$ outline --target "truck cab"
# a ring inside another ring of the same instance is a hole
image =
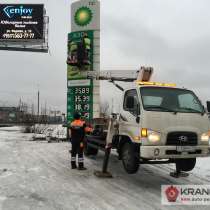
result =
[[[203,106],[195,93],[190,90],[180,88],[176,88],[174,84],[157,83],[147,82],[136,82],[136,85],[132,88],[126,89],[124,92],[122,108],[119,118],[119,141],[116,143],[122,146],[118,148],[125,167],[129,163],[125,161],[132,161],[125,155],[133,150],[131,147],[135,147],[140,160],[145,161],[167,159],[172,162],[179,163],[183,166],[184,171],[188,171],[193,169],[195,165],[195,158],[208,156],[210,153],[209,143],[210,129],[210,125],[208,117]],[[139,167],[135,166],[132,171],[127,168],[130,172],[135,171]],[[130,157],[131,159],[135,159],[135,157]]]

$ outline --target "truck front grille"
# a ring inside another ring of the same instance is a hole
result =
[[[193,146],[197,145],[197,140],[198,138],[196,133],[190,132],[172,132],[168,134],[167,139],[166,145],[187,146]]]

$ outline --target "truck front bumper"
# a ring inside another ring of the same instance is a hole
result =
[[[180,148],[181,147],[173,146],[143,146],[143,144],[140,148],[140,156],[141,158],[152,159],[169,159],[186,158],[190,158],[203,157],[210,156],[210,148],[208,145],[190,146],[184,146]]]

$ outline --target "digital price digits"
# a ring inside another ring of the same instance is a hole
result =
[[[89,87],[78,87],[74,89],[73,93],[74,99],[73,97],[74,105],[74,111],[76,111],[80,112],[85,119],[89,119],[90,118],[91,106],[91,98],[90,94],[91,92]]]

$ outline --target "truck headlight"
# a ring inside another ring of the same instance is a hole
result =
[[[161,134],[158,132],[144,128],[142,128],[141,133],[141,137],[149,139],[147,140],[151,142],[153,143],[158,142],[161,140]]]
[[[204,142],[209,142],[210,144],[210,130],[209,132],[203,133],[201,136],[201,141]]]
[[[161,137],[160,133],[154,131],[148,130],[148,140],[153,143],[158,142],[160,141]]]

